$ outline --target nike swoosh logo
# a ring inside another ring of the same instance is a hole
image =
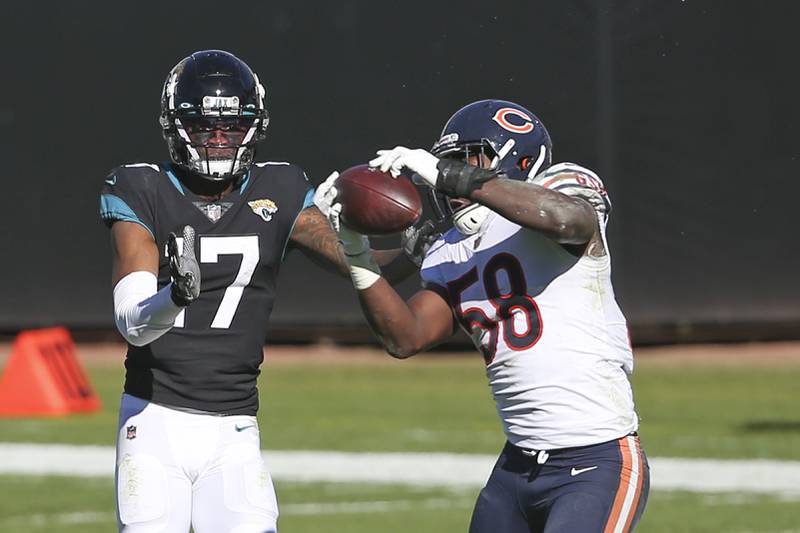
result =
[[[582,473],[593,470],[598,468],[598,466],[591,466],[593,467],[589,467],[578,469],[573,467],[571,470],[570,475],[572,476],[576,476]]]
[[[113,175],[105,180],[105,184],[106,183],[111,186],[114,186],[116,183],[116,175]]]
[[[239,432],[246,430],[246,429],[255,427],[255,425],[251,425],[241,426],[237,425],[235,425],[235,429],[238,433]]]

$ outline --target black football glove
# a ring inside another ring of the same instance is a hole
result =
[[[167,251],[169,262],[170,275],[172,279],[171,290],[171,297],[174,303],[181,307],[186,307],[199,297],[201,279],[199,266],[194,252],[195,231],[192,227],[187,225],[182,229],[183,245],[183,254],[179,253],[176,233],[169,233]]]
[[[369,162],[370,167],[378,168],[383,172],[389,172],[396,178],[404,168],[417,174],[425,184],[437,189],[450,197],[461,198],[469,198],[472,192],[481,187],[484,182],[497,178],[499,174],[493,170],[485,169],[470,165],[465,162],[447,158],[441,159],[422,149],[409,149],[400,145],[391,150],[378,150],[378,156]]]
[[[497,178],[499,174],[494,171],[467,164],[466,162],[452,159],[441,159],[437,165],[439,173],[436,183],[436,188],[448,196],[456,198],[469,198],[473,191],[477,190],[487,181]]]
[[[420,267],[430,247],[441,234],[437,231],[433,222],[428,220],[418,227],[410,227],[401,233],[401,245],[406,256],[412,262],[418,267]]]

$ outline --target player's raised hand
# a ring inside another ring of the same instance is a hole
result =
[[[337,234],[339,241],[342,245],[346,258],[352,258],[360,255],[369,252],[370,246],[368,238],[345,225],[341,219],[341,214],[343,207],[341,203],[335,202],[329,206],[327,217],[332,227]]]
[[[367,237],[354,231],[343,224],[341,219],[342,205],[337,199],[338,191],[334,184],[339,176],[339,172],[334,170],[323,183],[318,186],[313,199],[315,205],[326,217],[342,243],[346,255],[356,255],[370,249]]]
[[[432,221],[428,220],[418,227],[411,226],[402,232],[401,237],[401,246],[406,256],[418,267],[420,267],[431,246],[440,235]]]
[[[317,189],[314,196],[314,203],[328,219],[341,244],[345,259],[348,264],[352,280],[356,289],[362,290],[368,288],[374,284],[380,276],[380,270],[372,257],[368,238],[346,226],[341,220],[342,204],[337,199],[338,192],[334,184],[339,175],[335,170]]]
[[[437,167],[439,159],[425,150],[421,149],[410,149],[402,146],[398,146],[390,150],[377,150],[378,156],[370,161],[369,165],[374,168],[378,168],[383,172],[388,172],[397,177],[401,172],[404,167],[419,175],[425,184],[435,188],[438,176],[438,171]]]
[[[178,248],[177,236],[173,233],[169,233],[167,250],[169,262],[170,274],[172,279],[171,290],[171,296],[174,303],[179,306],[186,307],[199,297],[201,279],[199,266],[194,252],[195,231],[192,226],[187,225],[182,228],[183,249],[181,254]]]
[[[325,217],[329,218],[330,207],[335,203],[338,192],[334,185],[339,176],[339,171],[333,171],[324,182],[319,185],[315,191],[313,198],[313,202]]]

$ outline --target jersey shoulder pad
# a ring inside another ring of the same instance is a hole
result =
[[[299,211],[313,205],[313,197],[314,189],[307,176],[301,167],[289,162],[267,161],[254,164],[242,188],[243,192],[253,182],[253,187],[260,191],[274,190],[274,187],[280,187],[282,195],[290,199],[290,203],[299,202]]]
[[[102,192],[136,190],[150,188],[155,188],[157,182],[163,171],[157,164],[149,163],[133,163],[119,166],[113,169],[107,176],[104,181]]]
[[[570,196],[582,198],[590,203],[595,208],[602,221],[606,219],[611,210],[611,202],[604,184],[600,177],[593,171],[573,163],[565,162],[553,165],[535,177],[533,183],[549,189],[557,191]]]
[[[262,162],[258,162],[254,163],[254,166],[262,168],[266,167],[277,166],[296,166],[289,162],[281,161],[266,161]]]
[[[306,174],[298,165],[288,162],[281,162],[267,161],[265,162],[259,162],[254,164],[251,173],[253,177],[267,176],[299,181],[311,187],[311,185]]]
[[[305,174],[299,166],[290,162],[274,161],[266,161],[264,162],[260,162],[254,163],[253,168],[262,173],[266,173],[284,175],[299,175],[306,179]]]
[[[150,163],[136,163],[120,166],[112,170],[105,179],[100,194],[100,217],[109,226],[117,221],[135,222],[145,227],[150,233],[154,235],[153,227],[156,192],[158,181],[163,178],[162,170],[158,165]]]

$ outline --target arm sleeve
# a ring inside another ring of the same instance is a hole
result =
[[[560,163],[550,167],[535,178],[533,183],[549,189],[558,191],[569,196],[581,198],[587,201],[595,210],[601,228],[605,228],[611,208],[611,202],[602,180],[593,171],[572,163]]]
[[[110,173],[105,180],[100,193],[100,218],[110,227],[115,221],[123,221],[132,222],[142,225],[155,239],[154,224],[154,205],[155,189],[153,176],[157,174],[159,168],[154,165],[141,164],[131,166],[119,167]]]
[[[182,309],[173,303],[170,293],[171,289],[171,283],[157,292],[157,277],[150,272],[138,271],[129,274],[121,279],[114,288],[113,292],[115,321],[118,329],[127,342],[135,346],[143,346],[152,342],[160,337],[172,328],[175,319]]]

